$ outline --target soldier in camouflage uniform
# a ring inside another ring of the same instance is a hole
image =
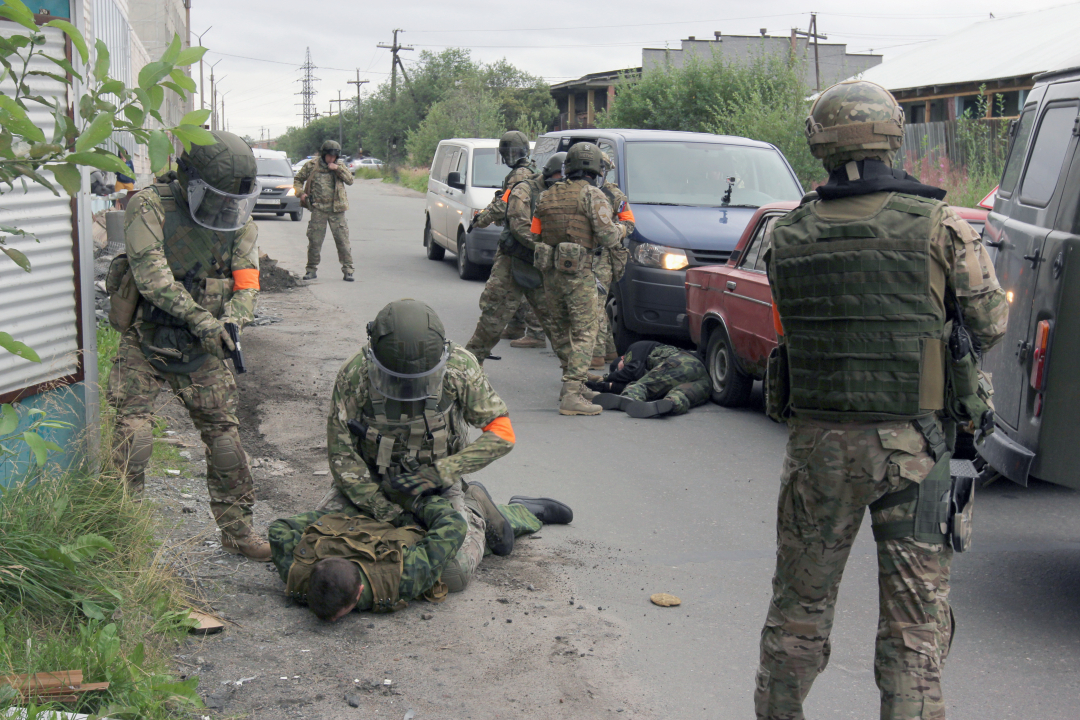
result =
[[[545,178],[557,177],[561,170],[550,174],[546,166],[544,173],[535,173],[527,158],[529,147],[527,137],[518,131],[505,133],[500,142],[500,151],[504,161],[513,168],[504,181],[503,191],[474,220],[473,227],[483,227],[492,222],[501,222],[503,229],[490,275],[480,299],[481,314],[473,334],[465,346],[482,364],[498,341],[523,300],[528,301],[541,327],[546,329],[549,324],[542,274],[532,265],[534,241],[529,231],[533,210],[541,192],[546,188]]]
[[[612,364],[610,373],[601,381],[586,383],[589,388],[600,393],[593,400],[605,409],[619,409],[636,418],[643,418],[685,414],[692,408],[705,403],[708,399],[711,386],[705,365],[696,355],[682,349],[652,341],[640,341],[631,345],[623,356]]]
[[[435,494],[425,482],[411,483],[407,477],[397,477],[392,488],[421,526],[411,525],[399,527],[366,517],[350,504],[343,512],[313,511],[272,522],[269,533],[273,560],[290,596],[305,603],[323,619],[336,620],[354,609],[387,612],[402,609],[409,600],[441,601],[447,593],[463,591],[485,552],[485,526],[483,505],[492,502],[483,486],[471,482],[465,498],[466,513],[460,513],[448,499]],[[573,515],[567,506],[547,498],[514,498],[509,505],[499,505],[497,510],[509,518],[516,537],[537,531],[545,524],[571,522]],[[344,593],[334,593],[319,577],[328,558],[346,559],[357,568],[346,568],[343,574],[350,583]],[[472,569],[467,576],[457,570],[464,556]]]
[[[346,165],[338,162],[341,149],[336,141],[328,140],[323,143],[319,157],[308,161],[294,178],[294,189],[301,202],[310,205],[311,215],[307,231],[308,251],[305,280],[316,279],[327,225],[329,225],[335,242],[345,281],[354,281],[354,271],[347,220],[345,214],[349,207],[346,186],[354,183],[353,175]],[[310,179],[310,187],[305,191],[305,185]]]
[[[948,596],[952,550],[941,524],[947,520],[938,500],[949,487],[949,443],[957,418],[945,413],[953,369],[947,343],[957,308],[984,351],[1004,337],[1008,310],[992,264],[976,233],[941,199],[945,194],[890,166],[903,138],[903,112],[886,89],[866,81],[845,81],[820,94],[806,123],[810,149],[830,173],[829,181],[774,226],[767,258],[781,346],[770,361],[768,405],[775,418],[788,417],[790,432],[778,500],[777,559],[772,598],[762,635],[755,698],[758,719],[801,720],[809,688],[830,658],[829,638],[841,574],[868,506],[878,551],[880,601],[875,663],[883,719],[945,719],[940,677],[954,631]]]
[[[430,306],[414,300],[401,300],[388,304],[368,327],[369,343],[342,367],[335,383],[327,425],[328,454],[335,489],[319,509],[340,510],[352,505],[369,518],[397,526],[414,522],[409,512],[386,493],[386,483],[398,475],[423,476],[464,511],[462,476],[478,471],[513,450],[515,437],[506,406],[492,388],[475,358],[465,349],[446,340],[442,323]],[[508,520],[495,511],[485,517],[489,544],[497,554],[509,554],[514,541]],[[484,430],[473,443],[468,442],[469,426]]]
[[[593,354],[598,328],[596,278],[593,268],[597,249],[617,247],[625,236],[626,226],[614,222],[611,205],[597,184],[602,178],[602,156],[598,147],[592,143],[580,142],[569,148],[564,163],[566,178],[543,193],[534,215],[531,231],[546,248],[536,253],[536,263],[543,271],[552,328],[549,334],[557,353],[562,337],[568,337],[559,412],[564,415],[597,415],[603,408],[588,401],[583,393],[593,394],[584,387]]]
[[[599,304],[598,319],[599,324],[596,345],[591,366],[595,368],[603,367],[618,358],[612,330],[606,310],[607,299],[612,285],[622,278],[630,252],[622,245],[611,248],[602,248],[596,262],[595,269]],[[635,227],[635,219],[627,197],[618,186],[615,160],[606,152],[603,152],[605,181],[601,189],[611,204],[616,221],[626,227],[625,238],[631,237]]]
[[[127,206],[125,221],[126,262],[138,293],[130,308],[133,314],[115,323],[124,334],[108,382],[108,400],[116,410],[114,460],[133,489],[141,491],[153,446],[152,423],[156,397],[167,384],[185,404],[206,446],[206,470],[211,509],[221,530],[223,549],[259,560],[269,560],[269,544],[252,531],[253,481],[238,432],[236,381],[224,363],[226,349],[236,349],[224,326],[231,323],[240,328],[253,319],[259,288],[257,227],[249,218],[258,194],[255,158],[244,140],[230,133],[215,132],[216,144],[195,147],[179,156],[177,176],[168,183],[158,183],[135,194]],[[114,296],[114,311],[121,299]]]

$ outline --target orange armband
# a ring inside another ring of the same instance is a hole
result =
[[[502,197],[502,202],[507,203],[511,193],[511,189],[507,189],[504,193]]]
[[[620,221],[629,222],[635,222],[634,215],[630,206],[628,203],[624,203],[624,208],[617,216]]]
[[[530,232],[537,235],[541,233],[541,223],[540,219],[534,216],[531,223]]]
[[[241,269],[232,271],[234,282],[233,292],[248,289],[260,290],[260,271],[256,269]]]
[[[491,432],[500,438],[512,444],[516,443],[516,437],[508,416],[500,416],[492,421],[482,429],[485,432]]]

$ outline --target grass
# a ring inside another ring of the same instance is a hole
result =
[[[0,675],[81,669],[85,682],[110,682],[108,691],[88,694],[76,703],[52,708],[104,714],[116,718],[174,718],[198,703],[197,677],[181,682],[170,675],[171,656],[187,629],[188,600],[183,583],[170,568],[168,556],[154,536],[160,525],[153,504],[130,497],[115,470],[106,466],[102,471],[84,469],[41,475],[0,492],[0,609]],[[105,384],[119,345],[119,335],[106,326],[98,326],[100,381]],[[185,467],[174,446],[156,442],[152,467]],[[113,411],[104,406],[101,458],[109,458]],[[0,685],[0,711],[17,704],[17,697]],[[163,418],[155,419],[154,436],[161,437],[167,427]]]
[[[388,170],[369,168],[360,168],[354,173],[354,177],[362,179],[380,179],[384,182],[398,184],[423,193],[427,192],[429,173],[429,168],[421,168],[402,167],[397,170],[396,175]]]
[[[916,163],[906,162],[903,169],[926,184],[947,190],[945,201],[956,207],[977,207],[979,202],[998,184],[1001,168],[997,167],[972,169],[968,167],[951,163],[947,157],[935,157],[927,156]]]

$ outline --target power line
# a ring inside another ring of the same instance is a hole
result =
[[[302,96],[302,108],[303,126],[306,127],[311,121],[317,117],[315,106],[314,98],[317,92],[314,88],[314,82],[318,80],[313,74],[315,67],[311,60],[310,47],[308,47],[306,53],[306,60],[304,64],[300,69],[304,73],[301,79],[302,85],[302,90],[297,94]]]
[[[229,57],[268,63],[287,65],[294,67],[298,67],[295,63],[291,62],[231,54],[212,50],[206,52]],[[317,69],[324,70],[339,71],[353,73],[356,69],[347,69],[318,66],[313,66]],[[377,74],[388,75],[389,73],[374,71],[365,71]]]

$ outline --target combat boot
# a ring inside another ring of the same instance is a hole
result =
[[[525,325],[508,324],[504,329],[500,336],[501,339],[505,339],[514,340],[522,337],[526,331]]]
[[[609,364],[616,360],[620,357],[616,351],[611,353],[607,353],[604,357],[605,362]]]
[[[269,542],[264,538],[252,532],[242,537],[235,537],[223,530],[221,534],[222,549],[229,553],[240,554],[257,562],[269,562],[271,558],[271,548]]]
[[[594,400],[599,405],[606,410],[622,410],[627,403],[632,402],[630,398],[613,393],[598,393]]]
[[[591,368],[593,369],[606,367],[608,363],[606,362],[604,356],[594,356],[591,361],[590,369]]]
[[[587,401],[593,401],[600,393],[589,388],[583,385],[580,392],[581,396]]]
[[[308,270],[302,279],[306,281],[309,280],[313,280],[317,278],[317,274],[315,270]]]
[[[665,398],[657,401],[649,401],[631,400],[627,397],[628,402],[624,404],[622,408],[630,417],[637,418],[647,418],[663,416],[671,412],[674,408],[674,403],[670,400]]]
[[[565,504],[550,498],[536,498],[520,496],[515,496],[510,499],[509,504],[520,504],[530,511],[536,518],[546,525],[553,524],[570,524],[573,520],[573,510]]]
[[[581,396],[582,386],[581,382],[565,382],[563,386],[558,412],[562,415],[599,415],[602,411],[603,407],[591,403]]]
[[[352,271],[344,271],[344,275],[343,280],[347,282],[354,282],[354,275]]]
[[[143,494],[145,489],[145,472],[141,472],[127,479],[127,487],[130,494],[134,496],[136,500],[141,500]]]
[[[510,341],[510,346],[516,348],[545,348],[547,344],[545,338],[538,338],[526,335]]]
[[[486,526],[485,535],[487,546],[495,555],[504,556],[508,555],[512,552],[514,543],[514,535],[513,528],[509,520],[497,507],[485,487],[477,482],[469,482],[465,494],[466,502],[484,518]]]

